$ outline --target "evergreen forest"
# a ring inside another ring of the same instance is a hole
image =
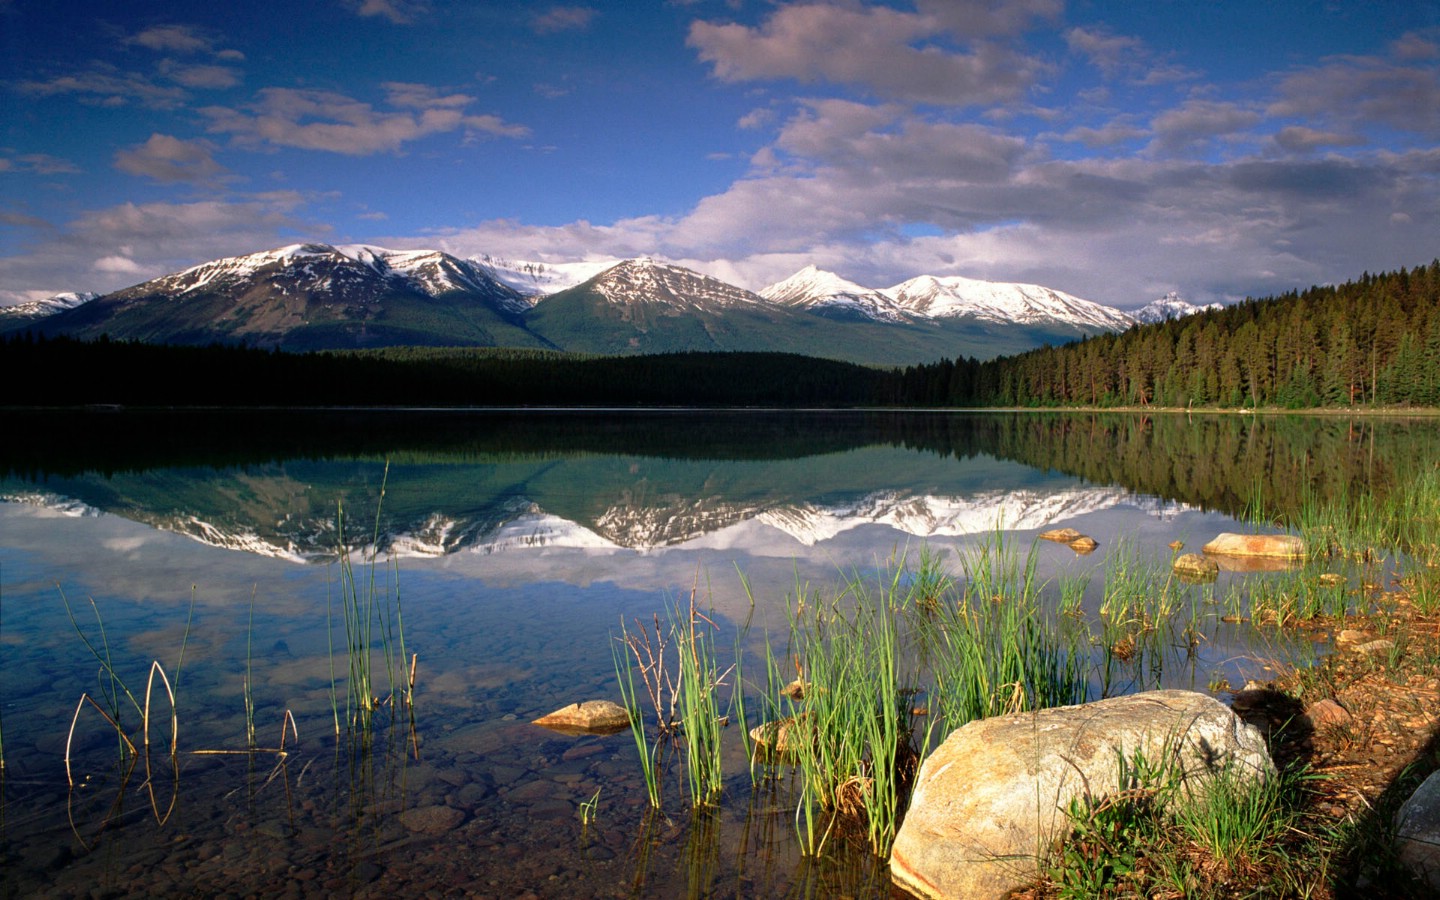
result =
[[[1299,408],[1375,406],[1440,406],[1440,259],[1426,266],[1379,275],[1363,274],[1357,281],[1239,303],[1222,309],[985,362],[967,359],[910,367],[901,376],[892,399],[917,405],[1002,407],[1021,406]]]

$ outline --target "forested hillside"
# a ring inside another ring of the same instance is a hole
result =
[[[965,406],[1189,406],[1310,408],[1370,405],[1440,405],[1440,262],[1382,275],[1364,274],[1357,281],[1241,303],[1189,317],[984,362],[966,358],[906,369],[890,400],[922,405]]]

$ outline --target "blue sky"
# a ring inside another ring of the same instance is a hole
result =
[[[757,290],[811,263],[877,288],[924,273],[1037,283],[1130,309],[1173,290],[1197,303],[1273,293],[1431,261],[1440,254],[1440,3],[954,0],[794,2],[697,0],[522,4],[436,0],[254,0],[248,3],[0,1],[0,304],[75,290],[109,291],[213,258],[311,240],[549,261],[657,255]]]

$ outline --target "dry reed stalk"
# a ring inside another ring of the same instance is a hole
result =
[[[71,767],[71,748],[80,713],[86,701],[90,703],[114,729],[129,749],[131,754],[138,756],[136,748],[120,726],[87,692],[82,694],[77,706],[67,737],[65,755],[64,759],[69,786],[73,791],[74,783]]]

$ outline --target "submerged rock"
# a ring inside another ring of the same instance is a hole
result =
[[[1216,561],[1205,556],[1191,553],[1179,556],[1173,562],[1172,567],[1175,574],[1183,580],[1198,582],[1212,582],[1217,579],[1220,568]]]
[[[533,720],[533,724],[570,734],[611,734],[628,728],[630,723],[629,713],[625,708],[608,700],[589,700],[568,705],[549,714]]]
[[[1172,764],[1185,790],[1193,790],[1227,766],[1241,777],[1267,777],[1275,772],[1262,736],[1224,704],[1204,694],[1185,691],[1156,691],[1080,705],[974,721],[953,732],[922,764],[906,817],[893,845],[890,862],[893,881],[910,892],[928,900],[952,898],[999,898],[1034,881],[1050,847],[1072,827],[1066,812],[1071,799],[1087,795],[1096,800],[1122,789],[1118,760],[1138,753],[1151,762]]]
[[[1257,535],[1222,533],[1204,546],[1203,551],[1207,554],[1227,556],[1273,558],[1286,559],[1303,558],[1305,554],[1304,542],[1300,537],[1289,535]]]
[[[796,737],[795,733],[797,722],[807,714],[796,717],[788,717],[773,721],[761,723],[750,731],[750,737],[758,751],[780,754],[785,754],[794,750]]]
[[[465,814],[460,810],[442,804],[405,810],[400,817],[402,824],[412,832],[434,836],[440,835],[452,830],[464,821]]]

